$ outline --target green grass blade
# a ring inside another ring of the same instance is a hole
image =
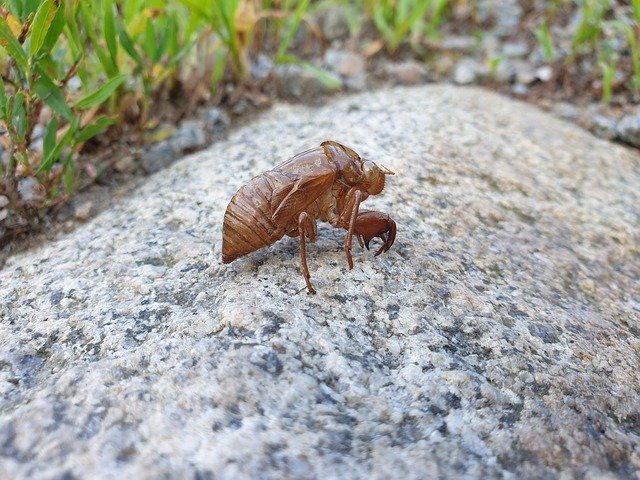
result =
[[[104,36],[111,59],[114,65],[118,66],[117,57],[118,45],[117,41],[118,39],[115,24],[113,0],[104,0],[104,23],[103,27],[104,31]]]
[[[79,100],[75,105],[76,108],[81,109],[86,109],[96,105],[98,105],[106,101],[113,93],[125,80],[127,76],[123,73],[112,78],[95,91]]]
[[[276,61],[284,55],[288,49],[299,27],[302,17],[307,10],[310,2],[309,0],[302,0],[298,5],[290,22],[287,32],[281,42],[276,55]]]
[[[30,56],[33,60],[42,47],[49,29],[56,15],[58,7],[55,5],[53,0],[44,0],[36,12],[33,19],[30,32]]]

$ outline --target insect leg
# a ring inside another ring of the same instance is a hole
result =
[[[349,225],[345,242],[345,251],[349,267],[349,269],[353,269],[353,261],[351,253],[352,242],[352,238],[354,234],[355,224],[356,219],[358,215],[359,206],[362,200],[362,193],[358,190],[356,190],[354,196],[354,202],[350,218]]]
[[[298,218],[298,228],[300,240],[300,247],[301,265],[302,271],[307,287],[309,293],[314,294],[316,293],[310,281],[310,273],[308,268],[306,250],[306,240],[308,235],[311,242],[315,241],[316,235],[316,230],[315,219],[305,212],[301,212]]]

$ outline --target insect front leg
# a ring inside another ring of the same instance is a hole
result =
[[[354,234],[354,231],[360,203],[363,201],[363,193],[359,190],[355,190],[353,198],[353,205],[351,209],[349,222],[347,234],[345,241],[345,253],[348,261],[349,269],[353,269],[353,261],[351,253],[352,243],[352,238]]]
[[[369,242],[376,237],[382,239],[382,244],[375,254],[377,256],[382,253],[388,251],[394,243],[396,235],[396,222],[387,214],[382,212],[372,211],[360,211],[356,219],[354,232],[360,240],[364,242],[364,246],[369,250]]]
[[[305,212],[299,213],[298,222],[298,231],[300,239],[300,247],[301,265],[302,271],[307,287],[309,293],[314,294],[316,293],[310,281],[310,273],[308,268],[306,250],[306,239],[308,238],[311,243],[315,242],[317,235],[317,228],[315,220],[312,216]]]

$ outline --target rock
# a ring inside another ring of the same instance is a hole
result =
[[[529,47],[526,42],[506,42],[502,44],[502,53],[505,57],[514,58],[520,58],[528,55],[529,51]]]
[[[592,122],[590,130],[597,136],[609,140],[614,140],[618,136],[617,121],[613,118],[602,115],[596,115],[592,117]]]
[[[397,63],[388,63],[384,68],[387,76],[393,84],[400,85],[417,85],[423,83],[427,80],[428,72],[426,68],[423,64],[413,60],[409,60]]]
[[[90,201],[86,201],[79,203],[74,202],[73,207],[73,214],[75,219],[80,220],[87,220],[91,215],[93,207],[93,203]]]
[[[29,202],[36,202],[40,200],[45,196],[46,192],[43,186],[38,182],[36,178],[32,177],[27,177],[18,179],[18,184],[17,189],[20,196],[24,201]]]
[[[336,40],[343,40],[348,38],[350,34],[348,19],[344,10],[340,5],[334,5],[320,13],[318,21],[323,37],[330,42]]]
[[[301,66],[295,65],[277,66],[275,70],[281,81],[281,94],[286,97],[291,97],[297,99],[305,98],[310,99],[335,91],[333,89],[321,81],[319,77]],[[331,72],[325,71],[326,76],[332,79],[336,84],[341,85],[342,81],[339,77]]]
[[[165,168],[175,161],[181,155],[181,150],[179,145],[169,140],[165,140],[160,142],[153,144],[142,153],[140,161],[145,172],[150,173],[155,173]]]
[[[438,43],[438,48],[442,50],[466,53],[472,52],[476,47],[478,43],[478,39],[474,36],[450,35],[445,35]]]
[[[250,71],[252,76],[255,81],[261,81],[267,78],[267,76],[271,73],[273,66],[273,60],[268,56],[262,53],[259,53],[255,61],[250,64]],[[213,110],[219,110],[221,109],[215,108]]]
[[[231,124],[230,119],[228,115],[223,109],[216,107],[207,109],[204,115],[205,127],[210,133],[215,134],[219,134],[224,132],[228,129]]]
[[[492,20],[494,24],[492,30],[493,33],[501,37],[508,37],[517,33],[518,29],[523,13],[522,8],[517,0],[478,0],[476,7],[476,17],[478,21],[483,23]]]
[[[569,120],[575,121],[579,117],[580,113],[578,109],[575,105],[565,102],[559,102],[553,104],[553,112],[562,118]]]
[[[184,121],[170,140],[179,151],[191,151],[202,147],[206,145],[205,125],[203,121],[196,120]]]
[[[1,208],[3,209],[0,209],[0,222],[4,221],[8,216],[9,212],[9,210],[5,208]],[[1,239],[1,235],[0,237]]]
[[[365,71],[365,61],[362,55],[358,53],[333,48],[326,51],[324,61],[326,68],[344,77],[353,77],[362,76]]]
[[[431,64],[432,69],[435,75],[440,78],[448,77],[454,69],[456,65],[456,61],[454,59],[451,55],[442,54],[437,57]]]
[[[126,155],[114,162],[114,168],[117,172],[124,173],[132,173],[137,169],[137,165],[135,160],[132,155]]]
[[[279,104],[209,148],[172,165],[100,215],[51,242],[9,258],[0,275],[0,470],[6,478],[130,478],[634,478],[638,476],[639,361],[638,218],[640,214],[640,152],[598,139],[574,124],[482,89],[439,86],[388,89],[329,99],[322,108]],[[395,171],[382,195],[367,199],[363,207],[388,212],[399,223],[396,244],[379,258],[354,244],[355,269],[347,269],[342,246],[345,233],[319,222],[317,242],[307,246],[316,296],[306,295],[299,270],[298,239],[290,238],[224,266],[221,262],[221,224],[227,202],[243,182],[327,138],[340,140]]]
[[[465,85],[473,83],[477,81],[488,74],[488,69],[479,61],[470,57],[466,57],[459,61],[456,65],[453,78],[454,82],[459,85]]]
[[[542,82],[546,82],[550,81],[553,77],[553,70],[551,66],[547,65],[537,68],[535,74],[536,78]]]
[[[10,204],[8,197],[4,196],[5,195],[0,195],[0,208],[3,208]]]
[[[640,115],[632,114],[623,117],[617,125],[617,129],[620,140],[636,147],[640,147]]]

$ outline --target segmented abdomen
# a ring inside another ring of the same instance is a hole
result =
[[[248,183],[242,186],[230,201],[224,216],[222,253],[223,263],[229,263],[242,256],[269,245],[283,237],[286,232],[284,227],[277,227],[272,220],[273,212],[271,202],[273,190],[279,182],[270,172],[254,178]]]

